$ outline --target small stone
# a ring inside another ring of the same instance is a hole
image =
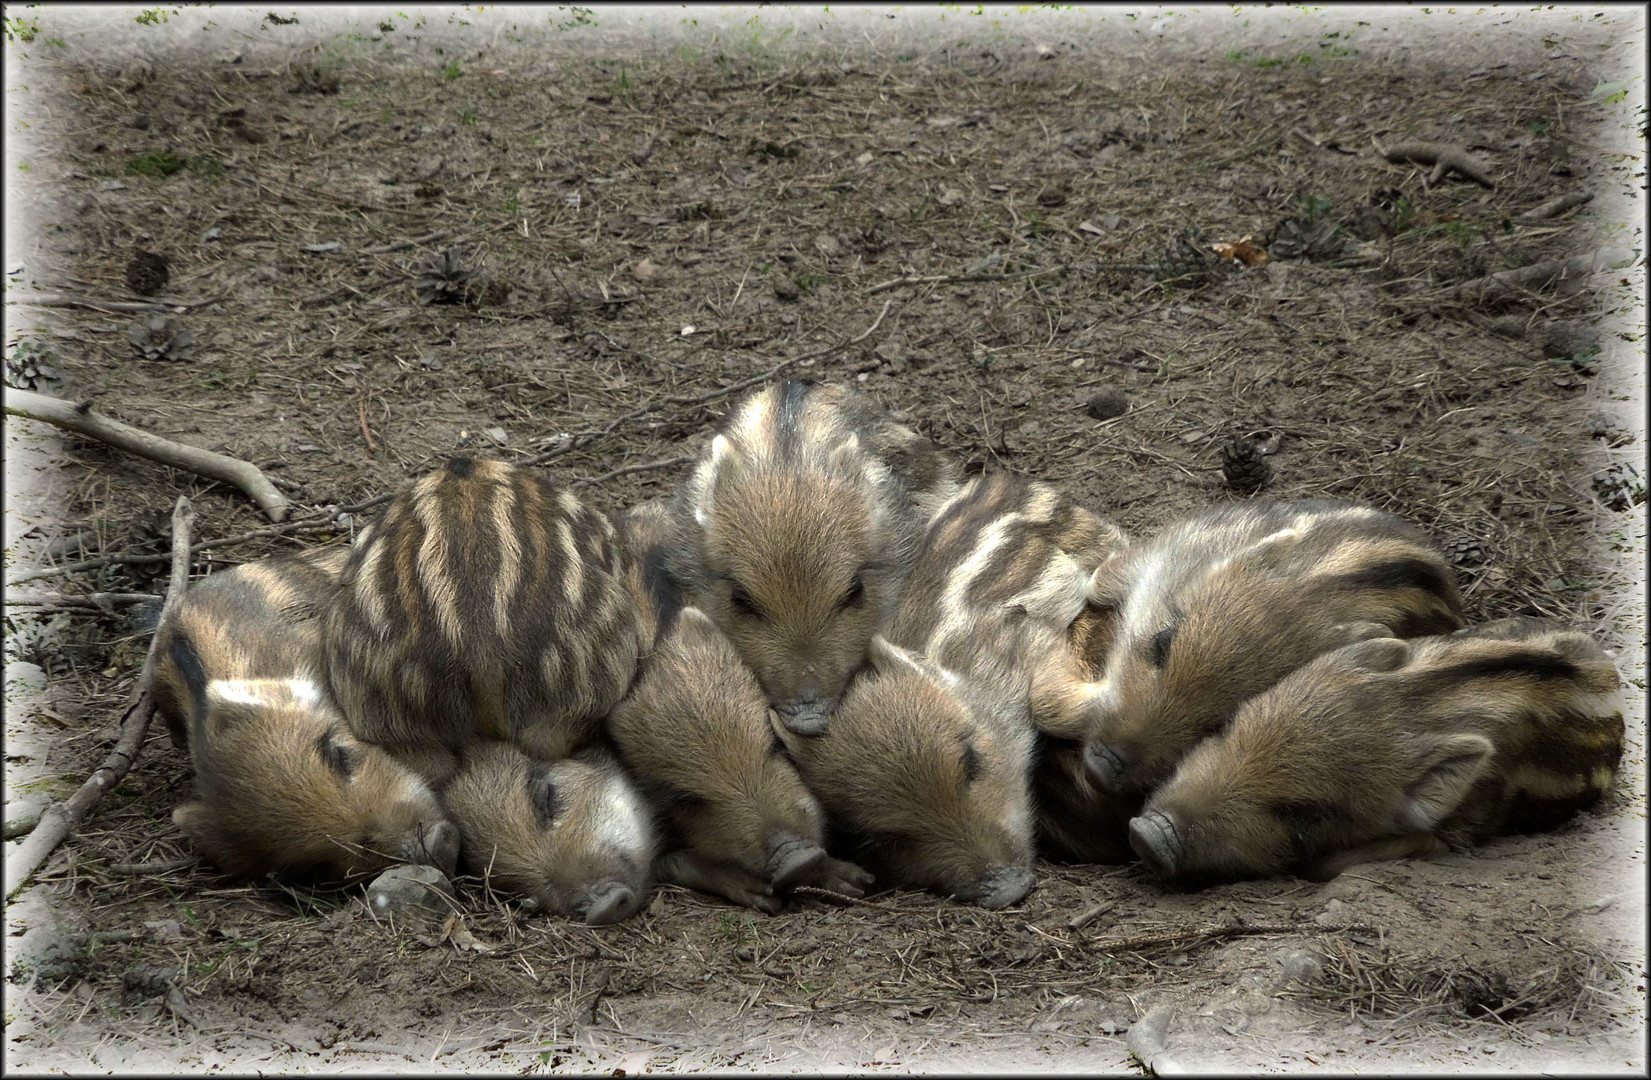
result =
[[[1331,899],[1327,904],[1325,910],[1314,918],[1314,922],[1320,925],[1331,925],[1344,921],[1345,917],[1343,913],[1344,904],[1338,899]]]
[[[487,429],[483,432],[484,436],[500,446],[507,445],[509,440],[507,432],[501,427],[492,427]]]
[[[834,236],[822,233],[814,238],[814,245],[821,254],[828,259],[837,257],[841,252],[841,244]]]
[[[1305,983],[1315,979],[1324,971],[1325,959],[1322,954],[1306,949],[1294,949],[1283,953],[1280,959],[1284,980]]]
[[[438,868],[421,865],[400,865],[385,871],[368,886],[367,895],[369,908],[376,917],[418,921],[442,917],[452,910],[447,900],[455,895],[452,884]]]
[[[797,300],[801,294],[797,285],[789,276],[781,274],[775,278],[772,288],[775,296],[782,301],[792,302]]]
[[[1086,412],[1093,418],[1100,421],[1108,420],[1124,414],[1129,411],[1130,403],[1128,394],[1120,386],[1111,385],[1101,387],[1092,393],[1086,403]]]
[[[1495,317],[1489,321],[1487,327],[1491,332],[1501,336],[1515,339],[1525,337],[1528,321],[1528,317],[1513,315]]]
[[[183,940],[184,932],[181,922],[175,919],[164,919],[144,922],[144,927],[152,932],[155,941],[162,943],[168,943]]]

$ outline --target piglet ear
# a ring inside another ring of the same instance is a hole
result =
[[[678,614],[678,622],[684,633],[691,633],[702,637],[709,636],[721,636],[721,632],[713,620],[703,610],[696,606],[689,605],[682,608]]]
[[[1465,733],[1438,739],[1424,749],[1419,760],[1419,775],[1410,785],[1401,815],[1401,824],[1421,832],[1430,832],[1462,803],[1475,783],[1488,769],[1494,750],[1492,743],[1482,735]]]
[[[858,434],[850,433],[830,451],[827,460],[827,471],[834,476],[845,477],[854,477],[859,475],[865,470],[867,463]]]
[[[1394,671],[1404,666],[1410,658],[1410,647],[1407,642],[1390,636],[1386,628],[1374,623],[1347,624],[1354,627],[1373,626],[1377,633],[1353,639],[1355,643],[1345,647],[1339,655],[1342,661],[1356,670],[1373,673],[1385,673]]]
[[[1089,605],[1102,610],[1115,610],[1122,604],[1127,588],[1123,571],[1128,561],[1129,548],[1123,548],[1113,553],[1096,567],[1089,579],[1086,598]]]
[[[713,438],[709,459],[700,466],[695,479],[696,496],[693,507],[694,518],[702,528],[707,526],[712,505],[718,484],[735,474],[741,465],[739,454],[731,440],[719,433]]]
[[[868,647],[868,659],[876,672],[885,676],[907,674],[927,677],[929,673],[921,658],[912,652],[889,641],[881,633],[872,637]]]
[[[213,680],[207,684],[205,695],[209,735],[215,736],[237,723],[270,710],[315,710],[323,707],[320,691],[309,679],[249,679],[245,680]]]

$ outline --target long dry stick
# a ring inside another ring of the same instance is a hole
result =
[[[5,863],[5,896],[11,898],[63,839],[69,835],[100,801],[127,774],[140,753],[153,711],[154,642],[153,638],[129,705],[121,720],[119,740],[101,765],[72,796],[45,809],[39,822]],[[173,511],[173,559],[170,580],[161,615],[163,623],[184,594],[189,568],[189,539],[194,509],[187,498],[180,496]]]
[[[251,497],[274,522],[282,522],[289,511],[288,499],[274,487],[257,467],[247,462],[162,438],[94,412],[88,407],[24,390],[10,390],[5,399],[5,413],[42,421],[102,441],[125,451],[234,485]]]
[[[702,404],[739,391],[766,380],[795,365],[835,353],[865,340],[879,327],[893,303],[887,300],[876,318],[867,329],[855,337],[781,361],[765,371],[706,394],[655,399],[614,419],[604,427],[575,433],[557,447],[520,463],[525,466],[540,465],[610,435],[621,427],[666,406]],[[350,505],[337,506],[290,520],[280,525],[196,543],[195,550],[223,548],[255,539],[312,532],[330,532],[339,516],[371,510],[391,500],[394,492],[384,492]],[[61,566],[40,568],[13,576],[7,583],[8,588],[31,581],[88,571],[114,565],[142,565],[164,561],[168,556],[153,554],[112,554]],[[601,483],[625,473],[682,463],[677,458],[635,467],[629,467],[584,482]]]
[[[1565,260],[1551,260],[1496,273],[1452,286],[1445,291],[1464,300],[1486,301],[1516,294],[1522,291],[1533,291],[1548,288],[1565,288],[1568,283],[1580,289],[1592,273],[1622,265],[1632,259],[1632,253],[1621,249],[1604,248],[1591,253]]]
[[[3,604],[8,607],[33,607],[53,609],[88,609],[110,612],[117,606],[126,606],[164,599],[159,595],[143,593],[103,593],[69,594],[53,592],[8,591]]]

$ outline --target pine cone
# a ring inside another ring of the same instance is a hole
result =
[[[1272,477],[1272,468],[1256,442],[1240,434],[1221,447],[1220,453],[1223,478],[1228,488],[1240,494],[1252,494],[1265,487]]]
[[[5,357],[5,384],[19,389],[36,390],[61,384],[62,372],[48,360],[52,359],[51,353],[43,353],[28,342],[21,342],[11,356]]]
[[[1333,257],[1341,252],[1345,245],[1345,239],[1334,222],[1324,221],[1313,226],[1292,217],[1280,223],[1267,247],[1270,254],[1280,259],[1306,258],[1321,259]]]
[[[1482,543],[1475,538],[1461,534],[1449,536],[1442,546],[1443,553],[1455,565],[1469,567],[1484,565],[1488,560],[1488,554]]]
[[[1174,236],[1155,262],[1154,276],[1159,281],[1177,278],[1190,278],[1196,281],[1207,279],[1212,270],[1219,264],[1217,258],[1205,242],[1201,231],[1194,227]]]
[[[1594,474],[1592,481],[1595,493],[1606,507],[1614,511],[1625,511],[1644,502],[1646,498],[1645,482],[1631,462],[1617,462]]]
[[[455,249],[449,248],[430,262],[424,269],[425,276],[418,281],[416,288],[418,299],[422,304],[472,302],[475,296],[471,283],[472,274],[462,266],[460,256]]]
[[[181,361],[189,359],[194,349],[193,334],[177,320],[166,316],[154,315],[131,328],[128,339],[144,359]]]
[[[170,273],[168,260],[164,256],[140,249],[128,264],[125,270],[125,279],[129,288],[140,295],[149,296],[157,294],[169,281]]]

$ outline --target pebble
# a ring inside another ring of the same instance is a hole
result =
[[[376,917],[417,920],[443,917],[453,909],[446,899],[455,896],[452,884],[438,868],[420,865],[400,865],[385,871],[368,886],[367,899],[371,911]]]
[[[1325,959],[1322,954],[1306,949],[1292,949],[1283,953],[1280,958],[1284,981],[1294,981],[1300,983],[1310,982],[1321,974],[1325,965]]]

